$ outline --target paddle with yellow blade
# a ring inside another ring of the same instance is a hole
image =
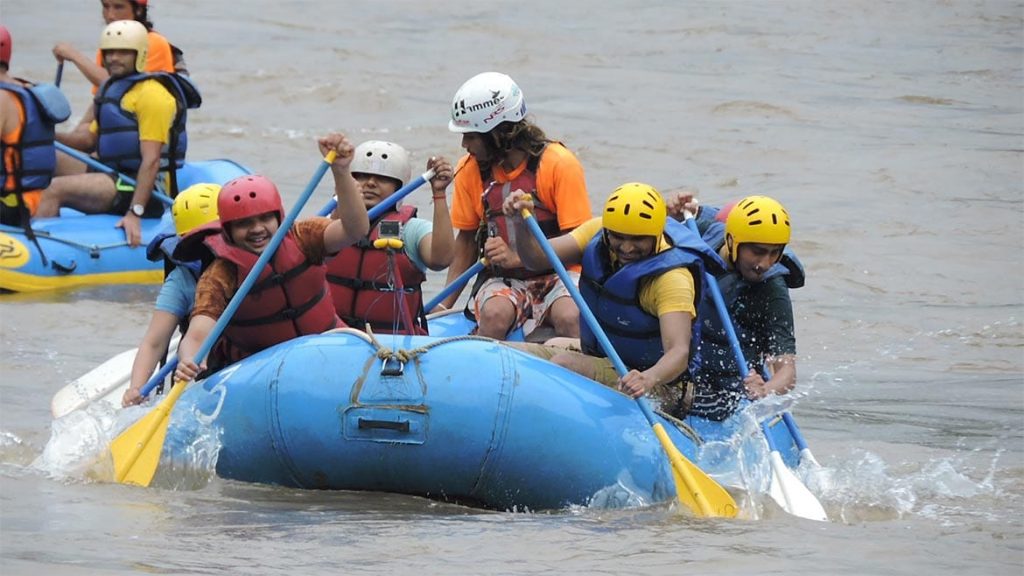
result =
[[[675,446],[661,424],[657,420],[647,400],[642,396],[635,399],[657,437],[671,464],[677,495],[681,504],[686,506],[699,516],[735,517],[738,510],[736,503],[728,492],[682,454]],[[579,308],[581,315],[600,343],[604,352],[611,361],[620,377],[629,372],[583,299],[581,294],[529,210],[525,209],[521,212],[528,227]]]
[[[188,383],[180,380],[175,382],[167,396],[157,407],[126,430],[111,443],[111,450],[113,457],[116,482],[148,486],[152,480],[159,462],[169,422],[170,413]],[[285,216],[266,248],[261,254],[195,355],[195,362],[202,362],[221,334],[290,229],[296,218],[335,159],[337,154],[332,150],[323,159],[306,188],[302,193],[292,209]]]

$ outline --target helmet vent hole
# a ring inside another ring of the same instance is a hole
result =
[[[257,195],[255,191],[250,191],[249,193],[249,197],[252,199],[255,199]]]
[[[630,204],[626,204],[624,208],[623,214],[627,216],[629,215],[631,206]]]

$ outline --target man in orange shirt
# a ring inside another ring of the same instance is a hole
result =
[[[573,154],[559,142],[548,139],[541,129],[526,118],[526,105],[522,91],[508,75],[487,71],[471,78],[460,87],[453,100],[449,130],[462,134],[462,147],[469,153],[458,162],[452,204],[452,225],[458,230],[454,258],[448,273],[449,284],[481,257],[486,257],[489,265],[475,286],[471,302],[480,335],[503,340],[510,331],[522,326],[528,332],[540,325],[550,325],[558,336],[579,337],[579,310],[555,273],[551,269],[538,271],[526,269],[510,245],[514,244],[514,229],[502,211],[504,201],[514,190],[521,190],[533,196],[537,220],[547,236],[554,237],[573,229],[592,217],[582,166]],[[448,297],[441,306],[452,307],[460,295],[460,289]],[[570,272],[578,279],[578,268]]]

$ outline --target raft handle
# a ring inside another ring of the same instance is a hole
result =
[[[380,371],[381,376],[401,376],[404,372],[404,361],[398,359],[392,356],[385,359],[382,365],[381,372]]]
[[[51,265],[56,271],[61,273],[68,274],[74,272],[77,267],[77,262],[70,260],[67,264],[59,262],[55,259],[51,259]]]
[[[410,425],[409,421],[370,420],[362,418],[358,418],[358,429],[384,429],[393,430],[406,433],[410,432]]]

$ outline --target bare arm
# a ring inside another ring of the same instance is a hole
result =
[[[58,62],[69,61],[73,63],[85,77],[90,82],[94,85],[98,86],[109,78],[109,74],[107,70],[97,64],[91,59],[68,43],[61,42],[55,45],[52,51]]]
[[[656,386],[670,382],[684,372],[688,366],[692,319],[689,313],[679,311],[664,314],[659,317],[659,326],[664,353],[655,365],[642,372],[633,369],[620,380],[620,388],[626,393],[635,398],[647,393]]]
[[[433,230],[421,240],[419,248],[420,257],[430,270],[441,270],[449,266],[452,262],[455,245],[454,234],[447,202],[447,195],[446,190],[452,180],[453,171],[449,162],[443,157],[432,157],[426,167],[435,171],[435,176],[431,180],[433,207]]]
[[[138,204],[146,206],[152,196],[160,164],[160,156],[163,145],[160,141],[140,140],[141,162],[136,177],[136,185],[132,196],[131,205]],[[140,245],[142,239],[141,230],[141,218],[129,210],[115,226],[124,228],[128,244],[132,247]]]
[[[195,356],[199,349],[211,333],[216,324],[217,320],[205,315],[195,315],[190,321],[188,331],[179,343],[178,350],[179,363],[175,375],[175,380],[190,381],[200,372],[205,363],[199,364],[195,363]]]
[[[87,153],[95,150],[98,136],[89,129],[94,117],[94,108],[90,106],[81,120],[71,131],[59,133],[55,134],[55,139],[59,142],[70,147]]]
[[[450,284],[474,263],[477,258],[478,250],[474,231],[460,230],[455,238],[454,253],[448,272],[446,284]],[[463,285],[452,292],[440,305],[447,309],[453,307],[464,289]]]
[[[162,310],[155,310],[146,332],[136,354],[132,367],[130,384],[122,399],[122,407],[141,403],[143,399],[140,395],[140,391],[150,378],[168,346],[179,321],[178,316]]]
[[[510,193],[503,207],[505,214],[512,219],[515,230],[515,245],[511,247],[518,255],[524,266],[533,270],[543,270],[551,267],[547,257],[523,218],[522,210],[533,210],[533,202],[531,196],[520,190],[515,190]],[[583,253],[576,241],[569,233],[548,240],[556,255],[562,263],[568,266],[581,263]]]
[[[765,382],[761,375],[751,370],[744,382],[748,397],[755,400],[761,399],[774,394],[786,394],[795,387],[796,379],[796,355],[788,354],[771,358],[768,363],[772,373],[770,380]]]
[[[369,221],[363,200],[358,192],[357,185],[350,172],[350,166],[353,158],[354,148],[343,133],[332,133],[317,140],[321,154],[325,156],[332,151],[338,154],[330,167],[334,179],[337,204],[330,223],[324,231],[324,246],[327,254],[333,254],[365,237],[369,232]]]

